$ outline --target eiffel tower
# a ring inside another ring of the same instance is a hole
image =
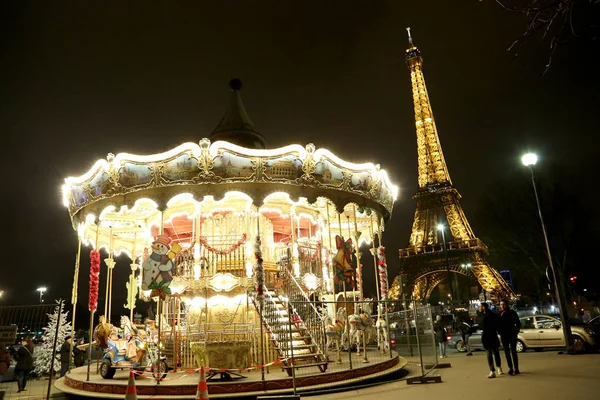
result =
[[[422,69],[423,60],[419,50],[413,43],[408,27],[409,47],[406,51],[405,60],[410,70],[416,125],[418,160],[418,181],[419,189],[414,197],[417,204],[409,246],[399,250],[401,265],[401,274],[394,280],[389,297],[398,298],[401,292],[412,289],[412,296],[417,300],[427,300],[436,286],[446,279],[452,288],[451,274],[455,273],[467,276],[478,282],[482,289],[494,298],[514,296],[512,290],[498,272],[486,262],[487,247],[473,232],[460,204],[461,196],[452,183],[444,157],[435,123]]]

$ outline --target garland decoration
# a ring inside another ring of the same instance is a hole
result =
[[[205,247],[208,251],[220,255],[227,255],[234,251],[246,242],[247,236],[244,232],[238,241],[232,245],[229,249],[225,250],[220,249],[210,246],[208,242],[207,237],[201,235],[198,242]]]
[[[100,254],[98,250],[92,249],[90,252],[90,269],[89,292],[89,297],[88,306],[90,311],[95,312],[97,308],[98,298],[99,285],[100,265]]]
[[[386,260],[385,249],[383,246],[379,246],[377,253],[378,263],[378,270],[380,285],[381,300],[386,300],[388,293],[388,273]]]
[[[263,261],[261,247],[261,241],[260,236],[257,235],[255,240],[254,251],[256,262],[254,266],[254,273],[256,284],[256,290],[257,296],[262,296],[264,293],[264,274]]]

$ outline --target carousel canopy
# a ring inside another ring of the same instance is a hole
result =
[[[88,172],[78,177],[66,178],[63,187],[63,201],[68,210],[75,228],[91,216],[98,217],[108,209],[120,212],[136,209],[138,213],[144,211],[139,202],[149,200],[156,204],[157,210],[165,210],[170,200],[179,195],[187,194],[200,203],[208,196],[218,201],[224,199],[229,192],[241,192],[248,196],[256,207],[260,207],[268,196],[280,192],[286,193],[294,202],[304,198],[311,204],[323,197],[329,199],[341,213],[348,204],[376,210],[386,220],[390,217],[398,189],[391,183],[385,170],[372,163],[356,164],[344,161],[326,149],[316,149],[312,143],[305,146],[291,145],[276,149],[264,149],[265,140],[254,128],[242,104],[239,92],[242,83],[234,79],[229,85],[233,91],[228,110],[211,135],[197,143],[185,143],[165,153],[144,156],[124,153],[109,154],[106,159],[98,160]]]

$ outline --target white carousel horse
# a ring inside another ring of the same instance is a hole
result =
[[[336,362],[341,363],[340,349],[343,343],[344,327],[344,323],[338,320],[336,320],[334,324],[332,317],[328,315],[324,319],[325,331],[327,339],[326,352],[331,348],[334,343],[337,353],[337,358]]]
[[[387,351],[389,351],[389,345],[390,347],[389,341],[387,324],[383,314],[382,316],[382,306],[378,304],[378,316],[375,325],[377,332],[377,343],[380,350],[382,354]]]
[[[128,316],[122,315],[120,319],[120,328],[122,329],[123,333],[123,338],[126,338],[131,337],[137,335],[137,328],[133,325]]]
[[[360,343],[362,338],[363,349],[366,353],[366,344],[370,342],[373,328],[374,322],[370,315],[366,312],[362,312],[361,313],[359,309],[359,314],[353,314],[348,317],[348,321],[350,325],[350,333],[351,343],[355,340],[357,347],[357,355],[360,355]]]

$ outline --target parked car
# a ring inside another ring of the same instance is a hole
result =
[[[540,350],[544,348],[559,347],[564,347],[565,343],[563,334],[561,321],[549,315],[535,315],[520,318],[521,326],[521,330],[518,336],[516,351],[522,352],[529,348]],[[583,342],[587,348],[591,349],[596,347],[597,341],[596,334],[592,328],[584,325],[571,325],[571,334],[575,342]]]
[[[472,350],[483,350],[483,346],[481,340],[482,331],[475,325],[474,327],[474,331],[469,338],[469,344]],[[447,344],[450,348],[454,348],[460,352],[466,352],[467,350],[466,346],[462,338],[461,333],[456,333],[450,337]]]

